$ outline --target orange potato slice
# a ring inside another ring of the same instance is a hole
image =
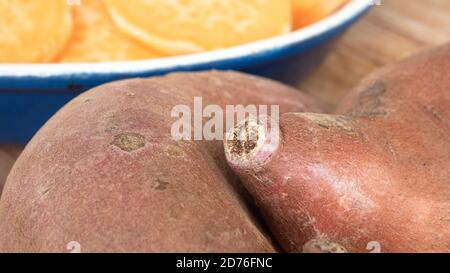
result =
[[[291,31],[291,4],[289,0],[172,0],[104,0],[116,25],[129,35],[166,54],[172,55],[196,52],[231,46],[261,39],[285,33]]]
[[[0,63],[50,62],[59,54],[66,44],[71,34],[72,28],[72,19],[70,9],[65,0],[0,0]]]
[[[153,58],[158,56],[153,51],[137,41],[134,41],[115,27],[102,0],[82,0],[81,5],[73,6],[73,13],[75,25],[74,34],[67,48],[64,52],[60,60],[63,62],[90,62],[113,61]]]
[[[293,21],[293,25],[294,29],[297,29],[313,23],[327,16],[332,13],[345,4],[348,0],[292,0]]]

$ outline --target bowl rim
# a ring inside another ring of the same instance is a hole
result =
[[[290,46],[318,37],[352,20],[367,11],[373,4],[375,0],[350,0],[347,4],[333,14],[315,23],[300,29],[281,35],[245,44],[212,51],[168,57],[140,60],[107,62],[85,63],[61,63],[29,64],[0,64],[0,77],[16,78],[17,77],[34,77],[38,78],[81,75],[93,74],[104,75],[115,73],[119,74],[140,73],[147,73],[151,71],[157,71],[178,70],[191,67],[231,61],[249,57],[258,58],[258,56],[269,54]]]

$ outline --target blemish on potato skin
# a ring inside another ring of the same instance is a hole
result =
[[[314,123],[318,126],[325,129],[329,129],[336,128],[340,129],[349,133],[354,133],[354,129],[350,121],[345,118],[346,117],[340,116],[326,114],[310,113],[299,113],[295,115],[298,115],[309,120]]]
[[[438,109],[432,105],[426,105],[422,107],[426,115],[430,117],[433,122],[436,123],[437,126],[442,127],[449,127],[447,126],[446,125],[446,120]]]
[[[291,178],[292,177],[286,176],[284,176],[282,181],[282,185],[286,185],[290,182]]]
[[[56,185],[57,184],[53,181],[47,181],[47,182],[42,184],[38,187],[37,191],[41,200],[42,200],[48,197],[49,194],[51,194]]]
[[[396,158],[397,160],[397,152],[393,145],[388,141],[386,142],[387,148],[389,152],[395,160]]]
[[[347,253],[348,251],[341,245],[337,243],[332,242],[324,238],[316,238],[318,239],[313,239],[309,241],[303,245],[303,253]]]
[[[50,192],[51,188],[49,188],[51,187],[47,188],[40,194],[43,196],[45,196]]]
[[[252,171],[245,171],[247,175],[251,176],[254,179],[259,182],[263,184],[271,184],[273,183],[271,179],[270,179],[264,175],[259,174]]]
[[[387,93],[387,86],[385,82],[381,80],[376,81],[359,95],[358,100],[358,105],[357,110],[352,113],[351,112],[352,116],[361,117],[386,116],[387,112],[383,110],[383,104],[381,99],[383,94]]]
[[[289,195],[288,194],[283,192],[283,193],[280,194],[281,199],[285,199],[288,198]]]
[[[169,210],[168,217],[173,220],[180,220],[184,214],[185,212],[185,207],[184,203],[180,202],[181,203],[177,203],[170,207]]]
[[[175,145],[169,145],[165,147],[164,150],[167,155],[171,157],[175,157],[180,158],[185,157],[185,153],[184,150],[180,147]]]
[[[120,118],[117,114],[113,113],[114,114],[109,115],[107,118],[108,123],[110,124],[111,128],[116,128],[120,127],[121,123],[121,119]]]
[[[167,189],[170,183],[170,179],[169,178],[164,176],[161,176],[157,178],[153,187],[153,189],[160,191],[163,191]]]
[[[111,145],[115,146],[126,152],[130,152],[143,148],[145,145],[146,141],[144,136],[137,133],[123,133],[116,135],[111,143]]]

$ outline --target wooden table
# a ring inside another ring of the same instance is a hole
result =
[[[333,51],[320,67],[306,80],[300,84],[299,88],[317,97],[325,103],[332,107],[365,75],[377,67],[399,60],[419,51],[450,41],[450,0],[381,0],[382,4],[373,8],[369,14],[351,28],[338,42]],[[0,145],[0,189],[11,167],[23,148],[22,146],[12,145]]]

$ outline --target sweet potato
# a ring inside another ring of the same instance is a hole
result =
[[[63,252],[70,241],[78,242],[82,252],[183,252],[266,252],[275,250],[247,206],[241,189],[237,187],[225,160],[222,141],[174,141],[170,134],[172,122],[171,111],[173,106],[181,104],[192,106],[194,96],[202,96],[204,104],[217,104],[223,107],[227,104],[279,104],[281,111],[319,110],[307,98],[297,91],[271,81],[232,72],[174,73],[164,77],[128,80],[104,85],[82,94],[64,107],[39,131],[27,146],[14,166],[7,180],[0,203],[0,252]]]
[[[291,30],[291,5],[290,0],[246,0],[234,1],[212,0],[207,1],[199,0],[188,1],[146,0],[135,0],[131,2],[127,0],[104,0],[115,23],[123,32],[165,55],[173,55],[191,53],[232,46],[246,43],[286,33]]]
[[[277,129],[277,123],[264,127],[262,121],[251,119],[232,129],[225,143],[226,154],[230,164],[258,204],[269,227],[284,250],[292,252],[450,252],[450,44],[429,52],[379,70],[364,80],[344,101],[334,114],[292,113],[283,114],[279,123],[280,140],[272,151],[262,150],[276,137],[272,130]],[[235,135],[244,136],[252,133],[255,138],[231,138]]]
[[[146,59],[158,57],[152,50],[131,39],[126,35],[120,32],[113,23],[103,2],[98,0],[83,0],[82,5],[76,5],[72,7],[73,12],[74,28],[72,37],[67,47],[61,55],[60,62],[90,62],[113,61],[129,60]]]
[[[46,62],[54,61],[66,45],[72,32],[73,23],[69,5],[63,0],[43,0],[39,1],[19,0],[0,0],[0,63],[13,63]]]
[[[332,13],[344,5],[348,0],[292,0],[292,10],[293,28],[296,29],[309,25],[324,18]]]

